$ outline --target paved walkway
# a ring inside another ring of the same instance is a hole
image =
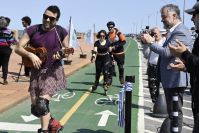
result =
[[[29,91],[28,93],[29,82],[29,78],[20,76],[18,82],[16,82],[17,80],[21,64],[21,57],[14,52],[14,49],[11,55],[9,63],[8,74],[9,78],[7,79],[8,81],[8,85],[3,85],[3,80],[1,77],[0,82],[0,113],[1,113],[16,105],[29,98],[30,96]],[[75,49],[75,54],[69,56],[69,60],[73,60],[72,61],[71,65],[64,65],[64,70],[67,77],[76,71],[90,64],[91,52],[92,48],[93,50],[93,45],[86,45],[85,40],[83,39],[79,39],[79,42],[82,49],[82,53],[79,47]],[[83,51],[83,54],[87,54],[87,57],[85,58],[80,58],[80,55],[78,54],[82,54]],[[23,75],[24,73],[24,66],[23,66],[20,74]],[[2,68],[0,71],[0,77],[2,74]],[[12,46],[12,49],[16,48],[14,47],[16,46]],[[66,59],[67,58],[63,59],[66,60]]]

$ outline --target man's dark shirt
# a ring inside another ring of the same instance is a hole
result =
[[[195,31],[197,32],[198,36],[195,41],[193,47],[192,53],[188,52],[190,51],[185,51],[183,52],[181,57],[185,60],[185,65],[187,69],[187,70],[190,74],[190,80],[191,88],[190,92],[192,93],[193,101],[195,102],[194,107],[194,108],[198,109],[199,107],[199,30]],[[196,112],[197,113],[200,111]]]

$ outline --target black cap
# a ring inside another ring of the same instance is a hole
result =
[[[185,12],[192,15],[194,13],[192,12],[196,12],[195,11],[199,13],[199,2],[197,2],[193,7],[192,9],[185,10]]]
[[[115,26],[115,23],[113,21],[109,21],[107,24],[107,28],[110,24],[111,25]]]

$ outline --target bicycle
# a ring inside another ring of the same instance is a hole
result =
[[[52,96],[51,100],[56,101],[60,101],[60,98],[64,99],[68,99],[74,97],[75,95],[75,93],[73,92],[69,92],[62,94],[58,94],[58,93]],[[72,93],[71,97],[70,94],[70,93]],[[57,98],[53,98],[56,97],[57,96]]]
[[[110,95],[106,95],[110,98],[100,98],[95,101],[95,104],[99,106],[106,105],[107,103],[111,103],[114,102],[114,104],[118,106],[119,96],[119,94],[114,94],[117,96]],[[116,100],[114,101],[111,99],[116,98]]]

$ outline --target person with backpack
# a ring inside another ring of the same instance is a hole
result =
[[[26,29],[30,27],[31,21],[30,17],[26,16],[21,19],[22,21],[23,28],[24,26],[25,28],[23,32],[23,34],[26,33]],[[31,67],[28,67],[24,65],[24,69],[25,73],[24,73],[23,77],[29,77],[29,72],[31,71]],[[28,44],[26,45],[24,46],[26,47],[30,45]]]
[[[38,133],[56,133],[62,130],[64,128],[59,121],[51,116],[50,112],[49,105],[50,100],[54,94],[58,93],[59,91],[67,88],[67,83],[65,75],[64,70],[60,61],[62,57],[58,52],[52,56],[48,56],[48,58],[46,61],[42,62],[38,56],[32,53],[25,50],[24,47],[30,40],[30,45],[35,48],[43,47],[49,52],[60,51],[61,45],[66,48],[68,47],[68,33],[66,29],[60,26],[56,25],[60,17],[60,10],[57,6],[53,5],[48,7],[45,11],[43,15],[42,24],[38,25],[33,25],[26,29],[26,33],[23,35],[15,49],[16,53],[25,58],[29,58],[33,64],[33,66],[31,69],[30,85],[28,91],[30,92],[32,105],[31,106],[31,112],[35,117],[40,117],[41,121],[41,127],[38,131]],[[59,32],[61,28],[62,32]]]
[[[126,45],[126,41],[124,35],[116,28],[115,27],[115,23],[113,21],[109,21],[107,24],[108,29],[109,31],[108,35],[108,39],[111,44],[113,52],[113,56],[115,60],[117,63],[119,70],[119,80],[122,85],[124,84],[124,69],[123,67],[125,59],[124,48],[125,43]],[[114,64],[113,67],[113,75],[116,75],[115,66]],[[112,85],[112,79],[109,79],[108,82],[108,84]]]
[[[10,44],[14,42],[14,40],[13,36],[11,32],[11,30],[7,29],[7,22],[5,17],[0,17],[0,66],[2,67],[3,75],[4,76],[2,76],[4,80],[3,81],[3,85],[7,85],[8,84],[7,79],[8,69],[8,65],[11,53],[12,53],[12,49],[10,48]]]

